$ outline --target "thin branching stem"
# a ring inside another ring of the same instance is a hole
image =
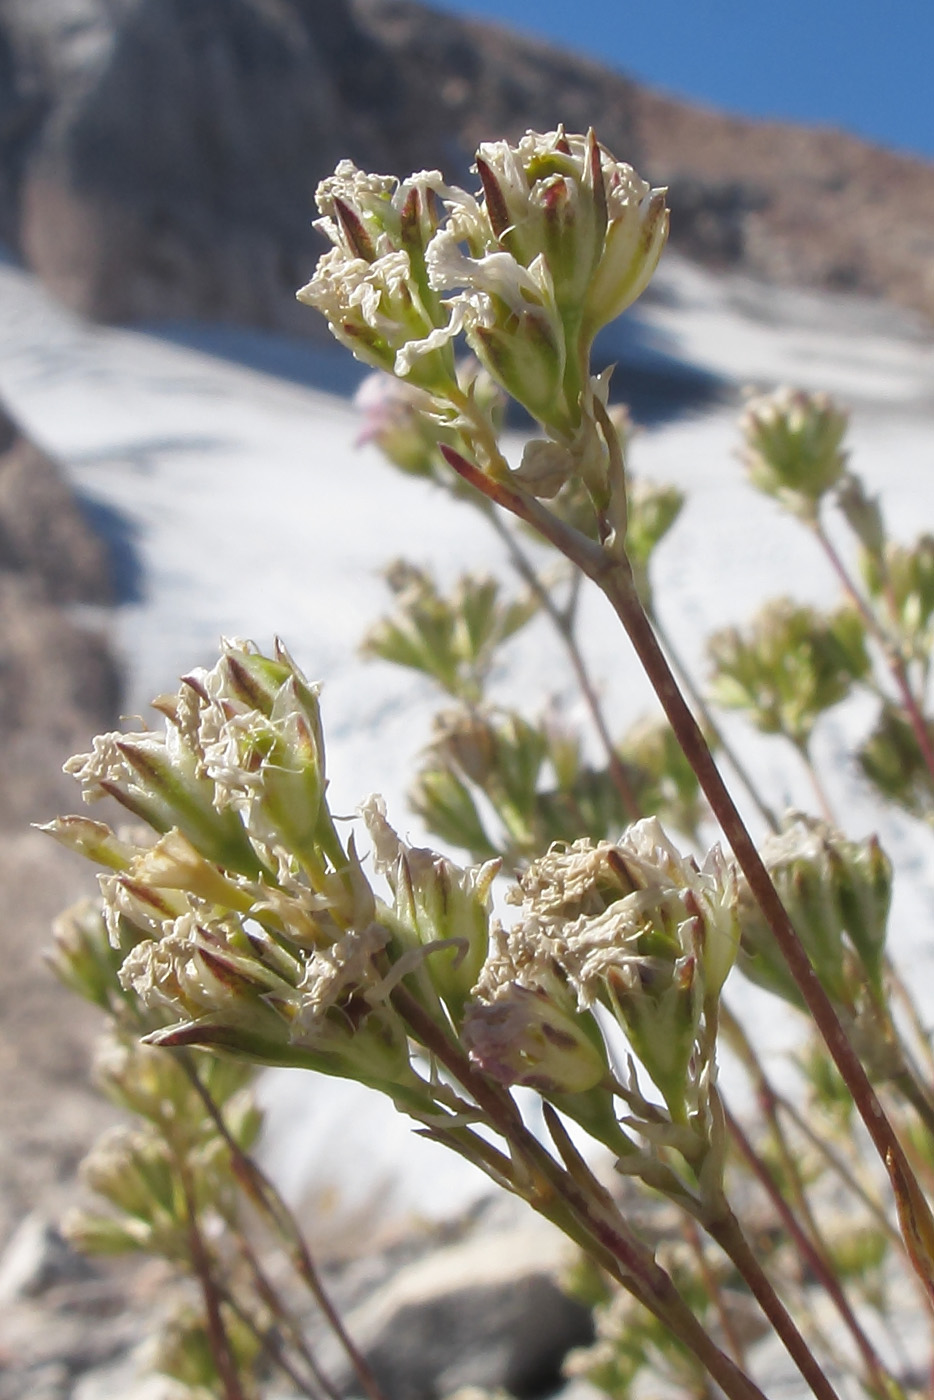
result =
[[[258,1295],[280,1325],[288,1334],[292,1344],[306,1365],[315,1385],[314,1395],[324,1394],[332,1400],[341,1400],[340,1391],[323,1372],[304,1335],[303,1331],[290,1312],[283,1304],[274,1286],[266,1274],[245,1236],[240,1231],[238,1239],[238,1246],[248,1266]]]
[[[932,1080],[934,1080],[934,1052],[932,1048],[931,1031],[924,1023],[917,1003],[909,987],[891,959],[886,957],[885,966],[888,983],[901,1003],[918,1043],[917,1047],[924,1057]]]
[[[773,935],[817,1027],[828,1048],[892,1182],[901,1225],[912,1261],[934,1303],[934,1218],[899,1139],[813,967],[715,763],[705,739],[679,687],[637,595],[628,561],[594,543],[506,481],[492,478],[449,448],[443,454],[460,474],[496,502],[533,525],[601,588],[616,612],[640,660]]]
[[[222,1291],[215,1279],[210,1255],[201,1232],[194,1192],[185,1163],[179,1159],[177,1163],[188,1220],[188,1236],[190,1260],[202,1293],[209,1347],[223,1392],[223,1400],[248,1400],[241,1385],[236,1362],[221,1310]]]
[[[817,1400],[840,1400],[837,1394],[762,1267],[755,1252],[749,1244],[735,1215],[727,1208],[720,1217],[706,1224],[706,1229],[736,1267]]]
[[[732,1356],[738,1365],[745,1366],[745,1349],[736,1329],[729,1309],[724,1298],[722,1285],[711,1268],[696,1221],[692,1216],[686,1214],[682,1227],[688,1245],[696,1259],[704,1288],[714,1305],[723,1335]]]
[[[931,779],[934,783],[934,747],[929,729],[910,683],[904,657],[900,649],[883,627],[853,579],[843,560],[819,519],[815,518],[811,523],[816,538],[846,594],[857,610],[867,629],[879,647],[892,677]]]
[[[491,1125],[509,1146],[511,1157],[525,1177],[524,1197],[534,1208],[555,1222],[676,1335],[703,1364],[729,1400],[766,1400],[754,1382],[718,1347],[680,1295],[669,1274],[657,1264],[650,1250],[632,1234],[603,1188],[592,1179],[583,1182],[580,1174],[561,1167],[524,1125],[511,1096],[480,1073],[421,1006],[415,997],[401,984],[392,990],[391,1001],[415,1037],[476,1101]]]
[[[577,641],[573,621],[573,611],[566,613],[558,609],[548,590],[512,533],[505,525],[498,511],[484,512],[505,544],[514,567],[529,587],[552,624],[565,648],[583,698],[606,756],[610,775],[630,820],[637,821],[643,815],[609,731],[599,698]]]
[[[240,1146],[229,1130],[221,1112],[189,1059],[182,1056],[186,1073],[228,1148],[234,1173],[248,1195],[273,1224],[287,1246],[294,1267],[308,1288],[338,1341],[344,1350],[369,1400],[387,1400],[370,1367],[348,1333],[337,1310],[324,1287],[306,1241],[286,1204],[275,1186],[262,1170]]]
[[[817,804],[824,820],[831,826],[835,826],[836,822],[832,805],[826,788],[814,762],[809,740],[791,740],[800,757],[812,787]]]
[[[780,822],[775,812],[766,802],[744,761],[727,738],[702,692],[694,682],[690,671],[672,642],[670,634],[661,622],[654,607],[648,607],[647,611],[654,629],[665,651],[674,674],[715,746],[724,756],[743,785],[764,822],[774,833],[780,830]]]
[[[310,1400],[321,1400],[322,1392],[307,1378],[303,1378],[285,1353],[281,1338],[274,1327],[263,1327],[242,1303],[228,1290],[222,1288],[221,1293],[223,1300],[255,1338],[268,1360],[282,1371],[296,1389],[296,1393]]]
[[[862,1358],[868,1379],[881,1396],[887,1393],[886,1374],[879,1358],[848,1301],[837,1277],[832,1263],[801,1226],[783,1195],[780,1186],[738,1122],[725,1107],[724,1112],[730,1134],[751,1171],[765,1191],[795,1245],[819,1282],[833,1302],[842,1320],[853,1338]]]

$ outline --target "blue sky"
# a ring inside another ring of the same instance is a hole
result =
[[[434,8],[490,18],[571,46],[655,86],[738,113],[838,126],[885,145],[934,158],[934,0],[744,0],[427,0]]]

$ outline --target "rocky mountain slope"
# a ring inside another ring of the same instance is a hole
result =
[[[104,631],[78,621],[75,605],[105,605],[113,601],[109,555],[55,463],[24,436],[11,416],[0,407],[0,752],[3,756],[0,795],[0,1076],[3,1112],[0,1124],[0,1239],[27,1205],[42,1196],[54,1202],[59,1187],[70,1182],[77,1160],[107,1110],[87,1084],[88,1047],[99,1020],[56,984],[41,962],[52,919],[63,906],[94,885],[75,859],[28,827],[30,821],[47,820],[73,803],[72,784],[59,771],[70,752],[86,747],[89,734],[115,724],[121,687],[118,667]]]
[[[404,0],[0,0],[0,233],[70,305],[103,319],[215,317],[315,334],[316,322],[294,306],[294,288],[306,279],[320,246],[311,226],[315,182],[344,154],[371,168],[400,172],[435,164],[463,179],[476,141],[564,123],[579,129],[592,123],[608,146],[672,189],[673,243],[695,259],[791,284],[857,290],[934,313],[934,165],[886,151],[834,131],[743,121],[667,98],[595,63],[492,25],[441,14]]]

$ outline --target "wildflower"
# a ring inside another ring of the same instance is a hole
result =
[[[476,981],[488,950],[491,887],[502,862],[497,859],[464,870],[432,850],[411,847],[402,842],[385,818],[385,806],[381,798],[371,797],[361,809],[374,845],[376,867],[387,876],[393,895],[396,926],[409,945],[424,947],[428,955],[425,964],[432,983],[457,1020],[467,996]]]
[[[734,874],[717,847],[709,853],[701,868],[675,850],[655,818],[634,824],[618,843],[578,841],[569,846],[558,845],[529,867],[511,898],[521,906],[521,920],[509,937],[510,957],[520,981],[535,977],[552,965],[559,967],[582,1011],[599,1001],[618,1017],[635,1052],[665,1098],[674,1119],[683,1121],[687,1102],[708,1066],[713,1047],[699,1042],[702,1020],[714,1020],[719,995],[738,948]]]
[[[753,485],[776,498],[789,510],[807,520],[816,519],[818,503],[843,477],[847,457],[842,445],[848,422],[847,415],[825,394],[811,394],[784,388],[772,394],[753,398],[748,404],[741,425],[744,439],[743,458]]]
[[[851,841],[824,823],[795,814],[780,835],[768,837],[760,853],[822,984],[838,1006],[856,1015],[867,988],[881,1001],[884,953],[892,878],[891,866],[875,837],[863,842]],[[800,1006],[800,994],[791,979],[756,902],[743,879],[740,884],[741,962],[746,975]]]
[[[86,803],[110,796],[160,834],[177,826],[206,859],[255,874],[260,864],[235,813],[216,810],[213,785],[203,774],[199,755],[185,742],[179,730],[172,725],[165,733],[107,734],[94,738],[92,752],[71,757],[63,767],[82,783]]]
[[[451,385],[454,368],[450,342],[463,326],[463,309],[443,305],[428,283],[425,261],[426,246],[437,226],[438,196],[448,191],[438,172],[426,172],[401,183],[392,177],[366,174],[343,160],[333,175],[319,185],[316,198],[323,217],[315,224],[334,245],[319,261],[311,281],[297,293],[299,300],[323,312],[333,334],[364,362],[432,390]]]
[[[318,187],[319,227],[333,245],[298,298],[325,314],[332,332],[361,359],[431,393],[440,405],[463,409],[465,390],[456,380],[451,342],[461,332],[494,380],[569,446],[581,427],[591,387],[586,366],[595,334],[641,294],[655,268],[667,234],[668,218],[664,197],[588,135],[569,135],[561,129],[543,134],[529,132],[515,145],[503,142],[480,145],[476,165],[482,188],[478,197],[443,182],[438,172],[424,172],[403,182],[363,173],[346,160]]]
[[[592,130],[585,137],[559,130],[542,134],[529,131],[514,147],[505,141],[480,145],[476,165],[483,186],[484,212],[496,245],[510,253],[522,267],[529,268],[540,256],[546,261],[554,288],[555,301],[565,318],[582,321],[588,339],[639,297],[651,277],[667,235],[668,220],[663,190],[653,190],[630,166],[618,161],[598,143]]]

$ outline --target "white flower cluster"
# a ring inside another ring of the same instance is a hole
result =
[[[700,867],[677,851],[655,818],[636,822],[617,843],[582,840],[555,847],[529,867],[510,899],[521,907],[519,920],[509,931],[497,929],[475,992],[481,1005],[515,1004],[517,987],[545,995],[552,1019],[563,1008],[569,1034],[572,1014],[584,1015],[601,1003],[619,1021],[636,1055],[663,1094],[674,1116],[682,1117],[689,1097],[699,1102],[709,1087],[713,1070],[711,1028],[721,989],[738,951],[737,889],[733,869],[716,846]],[[588,1062],[575,1045],[582,1076]]]
[[[389,1076],[405,1072],[405,1038],[383,1005],[389,931],[376,921],[376,900],[355,856],[340,846],[324,799],[325,773],[317,687],[309,684],[281,645],[272,659],[261,656],[249,643],[227,642],[218,666],[189,675],[178,694],[156,702],[168,721],[164,732],[103,736],[66,766],[84,785],[86,801],[110,795],[149,826],[142,841],[119,842],[104,825],[72,818],[52,826],[58,838],[111,866],[100,879],[106,925],[112,946],[123,953],[120,981],[160,1023],[174,1022],[166,1034],[199,1043],[222,1044],[264,1060],[304,1063],[310,1050],[339,1072],[375,1049]],[[369,1018],[373,1024],[355,1040],[355,1035]]]
[[[734,870],[717,845],[709,851],[701,867],[678,852],[655,817],[632,825],[617,843],[580,840],[568,846],[556,846],[530,866],[509,898],[520,907],[520,919],[506,940],[503,964],[492,963],[484,974],[494,982],[503,978],[508,966],[532,968],[544,958],[561,967],[583,1008],[602,998],[607,976],[614,972],[631,984],[652,957],[685,965],[702,955],[705,988],[717,997],[738,949],[737,892]]]
[[[438,171],[419,173],[402,182],[362,172],[346,160],[318,187],[317,200],[322,217],[316,224],[333,245],[297,297],[326,315],[332,332],[362,360],[429,390],[443,402],[455,385],[452,342],[461,332],[492,377],[545,424],[571,435],[580,419],[575,397],[587,382],[586,365],[594,335],[641,294],[654,270],[667,235],[668,219],[663,190],[656,190],[602,147],[593,135],[569,135],[560,129],[544,134],[529,132],[515,145],[499,142],[480,145],[475,165],[483,187],[477,197],[444,182]]]

